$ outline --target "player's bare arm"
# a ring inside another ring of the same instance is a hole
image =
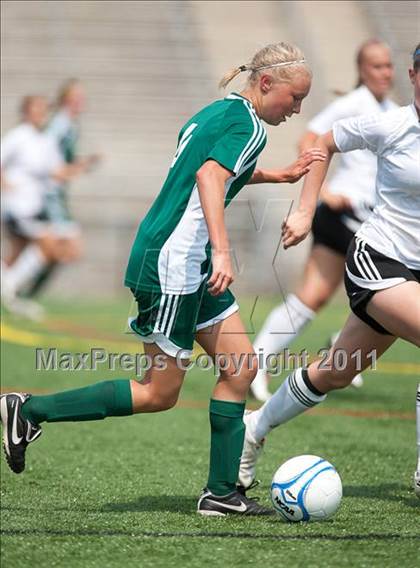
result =
[[[305,180],[301,194],[297,211],[291,214],[287,220],[282,224],[282,240],[285,249],[296,245],[306,238],[310,230],[320,190],[327,174],[330,162],[333,154],[339,151],[334,141],[332,131],[331,131],[317,139],[317,146],[326,156],[326,160],[315,162],[310,170]]]
[[[198,171],[196,177],[200,199],[208,229],[210,242],[212,246],[212,256],[213,270],[212,275],[208,282],[210,295],[221,295],[233,281],[233,271],[230,256],[230,247],[224,217],[225,183],[232,173],[213,160],[208,160]]]
[[[274,169],[265,169],[257,168],[254,172],[248,184],[267,183],[295,183],[303,176],[309,172],[311,164],[318,161],[323,161],[327,158],[325,154],[320,148],[312,148],[302,152],[299,156],[296,161],[289,166],[284,168]]]

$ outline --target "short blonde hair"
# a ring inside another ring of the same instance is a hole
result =
[[[56,103],[56,107],[60,107],[65,104],[68,98],[71,94],[74,89],[81,86],[81,81],[76,78],[71,78],[64,82],[59,88]]]
[[[280,42],[275,44],[270,44],[259,50],[254,56],[251,62],[233,69],[224,75],[219,84],[219,88],[224,88],[228,85],[230,81],[240,73],[246,71],[250,73],[247,79],[249,84],[254,84],[257,80],[263,70],[269,69],[275,78],[285,82],[289,82],[297,70],[303,70],[312,75],[311,71],[305,59],[303,52],[296,46],[284,42]]]

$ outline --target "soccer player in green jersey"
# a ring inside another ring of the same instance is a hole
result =
[[[184,379],[186,363],[191,355],[194,338],[212,358],[224,356],[224,364],[210,400],[211,450],[208,482],[198,502],[198,512],[205,515],[245,514],[262,515],[272,512],[237,491],[236,484],[244,437],[243,416],[247,391],[257,369],[257,361],[238,312],[238,306],[229,287],[234,278],[224,217],[224,208],[246,183],[295,182],[307,172],[312,162],[325,160],[325,155],[317,149],[307,151],[290,168],[275,170],[256,169],[256,162],[267,141],[262,121],[276,126],[300,110],[302,101],[308,94],[311,83],[311,73],[300,50],[292,45],[280,43],[260,49],[249,64],[238,67],[222,79],[221,86],[226,86],[232,78],[241,72],[249,72],[246,88],[239,94],[234,93],[205,107],[188,121],[180,132],[177,149],[162,189],[140,226],[132,248],[125,280],[138,302],[138,315],[129,325],[143,342],[146,354],[154,363],[142,380],[121,380],[106,381],[83,388],[45,396],[35,396],[19,393],[5,394],[0,401],[4,443],[8,465],[18,474],[24,469],[26,446],[40,435],[42,422],[93,420],[108,417],[166,410],[175,405]],[[247,363],[238,370],[233,363],[241,357]]]

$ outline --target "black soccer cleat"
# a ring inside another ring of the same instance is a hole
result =
[[[31,395],[20,393],[10,393],[2,396],[0,402],[1,419],[3,426],[3,446],[7,462],[12,471],[18,474],[22,472],[25,468],[25,453],[27,445],[35,440],[41,435],[42,431],[41,426],[36,426],[22,416],[21,409],[23,404]]]
[[[221,497],[213,495],[208,489],[204,489],[198,501],[197,512],[202,515],[209,516],[224,516],[232,514],[238,515],[257,516],[269,516],[276,515],[275,509],[269,509],[262,506],[254,499],[249,499],[244,495],[237,491]]]

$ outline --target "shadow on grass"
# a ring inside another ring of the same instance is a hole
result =
[[[146,531],[120,530],[100,530],[90,529],[68,530],[59,530],[35,528],[33,529],[5,529],[0,532],[2,536],[30,536],[53,537],[112,537],[147,538],[202,538],[206,539],[211,538],[227,538],[261,540],[292,541],[314,541],[318,540],[327,541],[420,541],[420,536],[416,535],[403,535],[395,533],[350,534],[342,535],[327,535],[322,533],[312,534],[277,534],[249,532],[233,532],[225,531],[221,532],[201,531],[194,532]]]
[[[349,497],[364,498],[382,500],[391,501],[405,504],[407,506],[420,509],[420,500],[414,496],[413,489],[397,483],[383,483],[385,484],[373,485],[343,486],[343,494],[345,498]],[[400,494],[409,490],[411,491],[411,496],[406,496]]]
[[[161,495],[157,496],[149,495],[145,495],[129,502],[109,503],[100,508],[100,512],[172,512],[177,513],[190,514],[196,510],[197,504],[197,497],[179,496],[175,495],[169,496]]]
[[[162,495],[158,496],[150,495],[152,496],[145,495],[128,502],[116,502],[110,503],[94,508],[81,505],[58,506],[54,505],[42,507],[38,506],[31,507],[18,505],[1,505],[0,511],[7,512],[26,513],[43,512],[47,514],[50,510],[54,512],[91,513],[104,513],[155,512],[190,514],[195,513],[197,505],[197,498],[185,496],[168,496]]]

